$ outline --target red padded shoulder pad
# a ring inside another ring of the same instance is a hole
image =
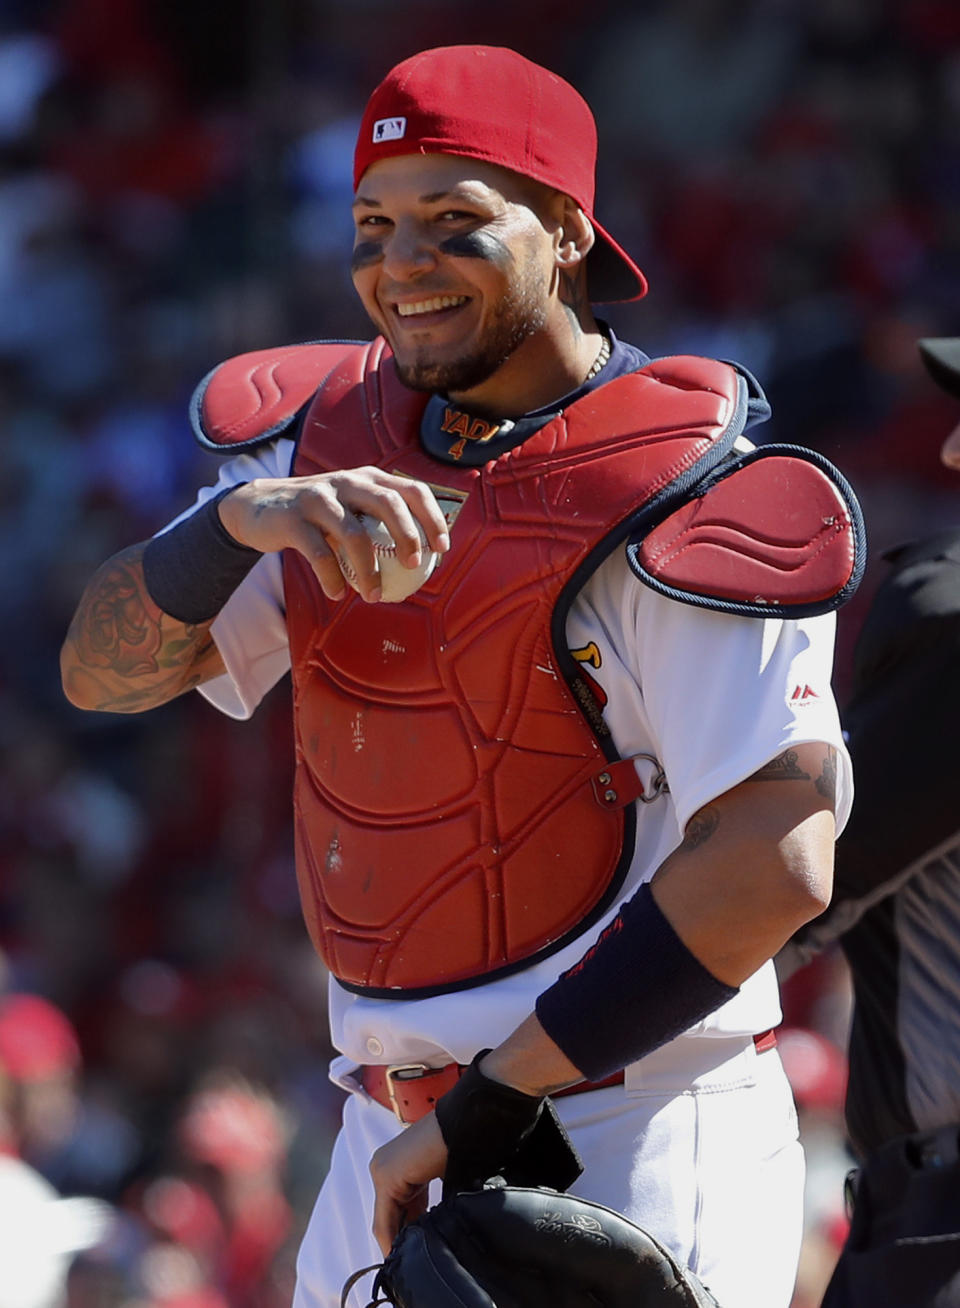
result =
[[[190,417],[196,438],[207,449],[230,454],[265,443],[288,428],[334,367],[351,351],[361,347],[360,342],[320,342],[250,352],[230,358],[213,369],[198,386],[191,400]]]
[[[636,535],[627,550],[630,566],[647,585],[675,599],[704,607],[753,616],[802,617],[829,611],[844,603],[860,583],[865,563],[865,536],[860,508],[851,487],[827,459],[803,447],[770,444],[733,459],[697,487],[690,499],[642,536]]]

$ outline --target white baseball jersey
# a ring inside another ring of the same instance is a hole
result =
[[[576,597],[567,622],[568,645],[595,689],[620,755],[651,754],[663,769],[670,790],[651,803],[639,805],[636,848],[620,901],[627,899],[680,842],[685,824],[699,808],[745,779],[785,749],[806,742],[825,742],[837,748],[837,828],[845,823],[853,797],[851,772],[830,687],[835,615],[793,620],[749,618],[706,610],[665,598],[645,586],[631,573],[621,548],[605,561]],[[615,903],[600,921],[558,953],[526,969],[466,990],[413,1001],[366,998],[331,982],[330,1017],[333,1043],[343,1056],[333,1067],[337,1080],[365,1062],[469,1062],[479,1048],[496,1045],[532,1011],[537,996],[582,955],[618,909]],[[211,703],[234,718],[246,718],[289,667],[280,555],[271,554],[259,561],[217,617],[211,630],[228,672],[199,688]],[[684,1039],[749,1034],[775,1026],[781,1017],[773,964],[768,962],[721,1008],[673,1044],[682,1063]],[[217,485],[200,491],[195,508],[223,488],[259,477],[289,476],[294,442],[284,438],[224,462]],[[641,760],[636,765],[647,783],[657,765]],[[627,1070],[627,1087],[643,1070],[637,1065]]]

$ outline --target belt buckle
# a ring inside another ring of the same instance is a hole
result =
[[[439,1070],[422,1063],[404,1063],[386,1066],[384,1072],[387,1094],[391,1109],[401,1125],[405,1127],[411,1124],[404,1116],[402,1108],[398,1102],[394,1082],[395,1078],[399,1080],[417,1080],[430,1072]]]

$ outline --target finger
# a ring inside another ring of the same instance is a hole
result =
[[[364,476],[354,491],[359,497],[354,506],[380,519],[385,525],[396,543],[398,557],[405,566],[414,567],[419,564],[423,541],[417,527],[418,523],[427,545],[441,554],[449,548],[449,534],[447,524],[433,491],[425,483],[372,468],[359,470]]]
[[[336,601],[341,600],[347,595],[347,586],[341,566],[331,552],[324,558],[317,557],[311,561],[315,574],[326,596],[330,599]]]
[[[358,497],[363,501],[362,510],[365,515],[381,520],[395,543],[397,557],[403,566],[416,567],[420,563],[423,545],[427,538],[425,530],[421,531],[416,518],[403,495],[392,485],[379,485],[370,489],[362,488]]]
[[[403,1210],[394,1200],[377,1193],[374,1208],[373,1235],[382,1255],[386,1257],[400,1228]]]
[[[438,552],[443,553],[449,549],[449,530],[445,519],[433,491],[424,483],[412,480],[398,490],[401,496],[423,529],[430,547]]]
[[[326,596],[332,600],[342,600],[347,592],[347,576],[338,554],[340,548],[336,541],[329,542],[322,530],[309,521],[301,520],[292,536],[291,547],[296,549],[306,558]],[[369,576],[365,579],[367,586],[367,598],[380,598],[371,594],[372,588]],[[357,584],[361,586],[360,574],[350,562],[350,572],[358,578]],[[370,559],[366,565],[372,569],[372,548],[370,549]],[[379,582],[374,569],[374,585],[378,588]]]
[[[327,534],[327,541],[334,551],[334,561],[343,575],[357,588],[364,599],[369,602],[377,602],[381,597],[381,580],[377,564],[372,540],[354,511],[346,511],[335,530]]]
[[[429,1187],[425,1186],[409,1201],[405,1207],[401,1225],[409,1224],[426,1213],[428,1206]]]
[[[427,1186],[412,1194],[404,1203],[385,1191],[377,1190],[374,1207],[373,1235],[383,1255],[388,1254],[402,1226],[425,1212],[427,1204]]]

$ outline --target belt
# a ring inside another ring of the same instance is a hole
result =
[[[359,1080],[365,1092],[375,1101],[392,1112],[402,1125],[410,1125],[431,1112],[438,1099],[456,1084],[466,1067],[455,1062],[435,1068],[421,1063],[403,1063],[391,1065],[364,1065],[359,1070]],[[624,1071],[620,1070],[598,1081],[582,1081],[550,1094],[553,1099],[624,1083]],[[752,1037],[758,1054],[776,1048],[776,1030],[770,1029]]]

